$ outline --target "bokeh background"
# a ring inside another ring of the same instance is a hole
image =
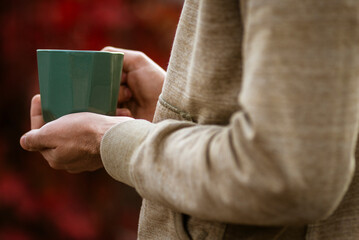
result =
[[[170,51],[183,2],[183,0],[12,0],[0,2],[0,75],[0,122],[0,240],[75,239],[118,239],[129,240],[136,239],[138,218],[141,199],[134,190],[110,178],[104,170],[74,175],[61,171],[52,170],[38,153],[29,153],[22,150],[18,143],[21,135],[29,130],[29,115],[30,101],[33,95],[39,92],[36,58],[36,49],[64,49],[99,50],[108,45],[143,51],[163,67],[167,67]]]

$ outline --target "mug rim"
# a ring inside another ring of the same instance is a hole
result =
[[[122,52],[114,52],[104,51],[86,50],[75,50],[57,49],[38,49],[35,51],[40,52],[52,52],[57,53],[55,52],[63,53],[67,53],[65,52],[72,53],[93,53],[97,54],[97,53],[101,54],[105,53],[106,54],[117,54],[124,55],[124,53]]]

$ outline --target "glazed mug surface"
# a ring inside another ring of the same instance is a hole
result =
[[[37,56],[39,80],[42,110],[44,121],[49,122],[67,114],[79,112],[92,112],[107,115],[115,115],[121,78],[124,54],[116,52],[92,51],[64,50],[56,50],[38,49]]]

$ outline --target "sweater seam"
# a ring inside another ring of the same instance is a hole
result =
[[[171,111],[175,113],[180,115],[183,118],[188,121],[192,121],[193,123],[193,119],[191,115],[191,114],[180,109],[167,102],[167,101],[163,99],[162,94],[159,97],[159,102],[162,106]]]

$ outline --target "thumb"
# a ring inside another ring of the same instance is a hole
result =
[[[20,140],[20,144],[23,149],[29,151],[38,151],[46,149],[51,148],[48,143],[48,141],[44,141],[44,138],[40,136],[40,130],[38,129],[34,129],[36,130],[32,130],[23,135]]]
[[[41,104],[41,99],[39,93],[32,98],[31,105],[30,115],[31,119],[31,129],[38,129],[42,127],[45,123],[43,119]]]

